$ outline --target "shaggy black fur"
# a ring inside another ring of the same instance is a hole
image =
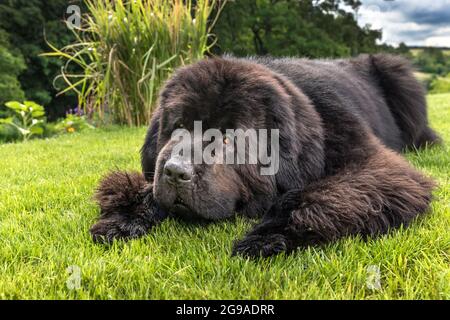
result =
[[[101,214],[99,221],[91,228],[91,232],[95,241],[103,241],[110,242],[117,238],[136,238],[145,234],[149,231],[151,227],[164,219],[167,215],[156,204],[153,198],[152,185],[147,183],[142,174],[137,172],[112,172],[102,180],[95,195],[95,199],[100,204]]]
[[[349,235],[373,236],[410,222],[414,217],[427,211],[432,197],[433,182],[409,165],[397,151],[439,142],[438,136],[429,128],[423,88],[413,77],[410,65],[402,58],[386,55],[367,55],[347,60],[274,59],[264,58],[241,59],[230,57],[208,59],[178,70],[162,90],[158,108],[154,113],[142,152],[142,165],[145,178],[140,174],[113,173],[102,181],[96,196],[102,212],[99,222],[90,229],[94,239],[100,241],[141,236],[167,216],[215,220],[230,217],[237,212],[246,216],[262,216],[262,220],[243,240],[236,242],[232,253],[251,257],[268,256],[284,251],[289,252],[299,247],[324,243]],[[264,128],[280,130],[280,169],[275,176],[260,176],[259,165],[192,165],[192,176],[182,184],[172,184],[164,167],[170,159],[173,143],[170,138],[172,131],[181,125],[191,131],[195,120],[203,120],[204,129]]]

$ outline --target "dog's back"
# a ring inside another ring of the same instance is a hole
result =
[[[387,146],[398,151],[410,147],[420,147],[424,145],[438,142],[439,138],[428,125],[424,87],[414,77],[411,66],[408,61],[400,57],[389,55],[381,54],[379,55],[364,55],[351,59],[329,60],[314,60],[290,58],[277,59],[265,58],[259,58],[255,61],[287,77],[303,91],[311,100],[320,114],[324,112],[328,114],[335,109],[343,109],[367,123],[377,137]]]

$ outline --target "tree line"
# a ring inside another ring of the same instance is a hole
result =
[[[450,65],[447,56],[442,55],[442,50],[426,50],[413,57],[408,47],[402,43],[398,48],[379,43],[382,37],[382,30],[375,30],[368,26],[360,26],[357,22],[357,12],[361,5],[359,0],[229,0],[223,8],[213,30],[215,42],[211,50],[212,54],[230,53],[239,56],[252,55],[297,56],[314,58],[329,57],[346,57],[364,53],[387,52],[403,54],[414,59],[424,72],[445,75],[450,72]],[[62,116],[68,108],[75,108],[76,96],[68,94],[57,97],[58,84],[53,81],[60,70],[62,62],[57,59],[51,59],[38,55],[49,50],[46,40],[59,48],[74,41],[74,36],[64,23],[65,12],[69,4],[67,0],[8,0],[0,3],[0,107],[7,101],[29,99],[45,105],[49,119]],[[82,1],[71,1],[70,4],[79,4],[84,9]]]

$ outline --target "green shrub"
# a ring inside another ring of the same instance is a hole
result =
[[[16,128],[13,127],[8,125],[4,125],[0,124],[0,143],[4,143],[13,142],[19,140],[21,137]]]
[[[13,100],[23,100],[25,96],[20,83],[18,77],[25,69],[25,65],[23,57],[17,52],[11,50],[8,38],[5,32],[0,27],[0,106],[3,106],[6,101]]]
[[[5,104],[7,108],[11,110],[13,114],[11,117],[5,118],[0,119],[0,124],[8,125],[10,127],[14,128],[18,133],[22,140],[29,140],[33,135],[41,136],[44,132],[43,126],[45,113],[43,106],[31,101],[24,101],[24,104],[17,101],[10,101]]]
[[[44,55],[65,58],[66,63],[59,78],[64,79],[68,86],[62,92],[76,90],[79,100],[79,105],[85,109],[92,109],[101,119],[106,119],[107,113],[112,114],[113,122],[131,125],[140,125],[148,123],[156,100],[158,91],[162,84],[176,67],[190,63],[203,57],[210,47],[210,31],[215,20],[212,13],[217,0],[139,0],[131,1],[85,0],[89,13],[83,17],[83,27],[75,30],[76,42],[61,49],[51,46],[53,52]],[[83,75],[70,73],[72,63],[78,65],[84,70]],[[215,18],[220,13],[220,9],[215,11]]]
[[[66,118],[57,123],[54,127],[57,133],[72,133],[82,131],[86,129],[93,129],[94,127],[88,123],[85,116],[72,114],[67,114]]]
[[[431,83],[430,84],[430,90],[429,92],[434,94],[439,93],[449,93],[450,91],[450,74],[446,77],[435,77]]]

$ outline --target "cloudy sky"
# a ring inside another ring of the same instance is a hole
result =
[[[450,0],[360,0],[363,4],[359,11],[358,18],[359,25],[371,24],[373,29],[383,28],[383,42],[396,45],[402,41],[409,45],[428,46],[441,46],[450,47]]]

